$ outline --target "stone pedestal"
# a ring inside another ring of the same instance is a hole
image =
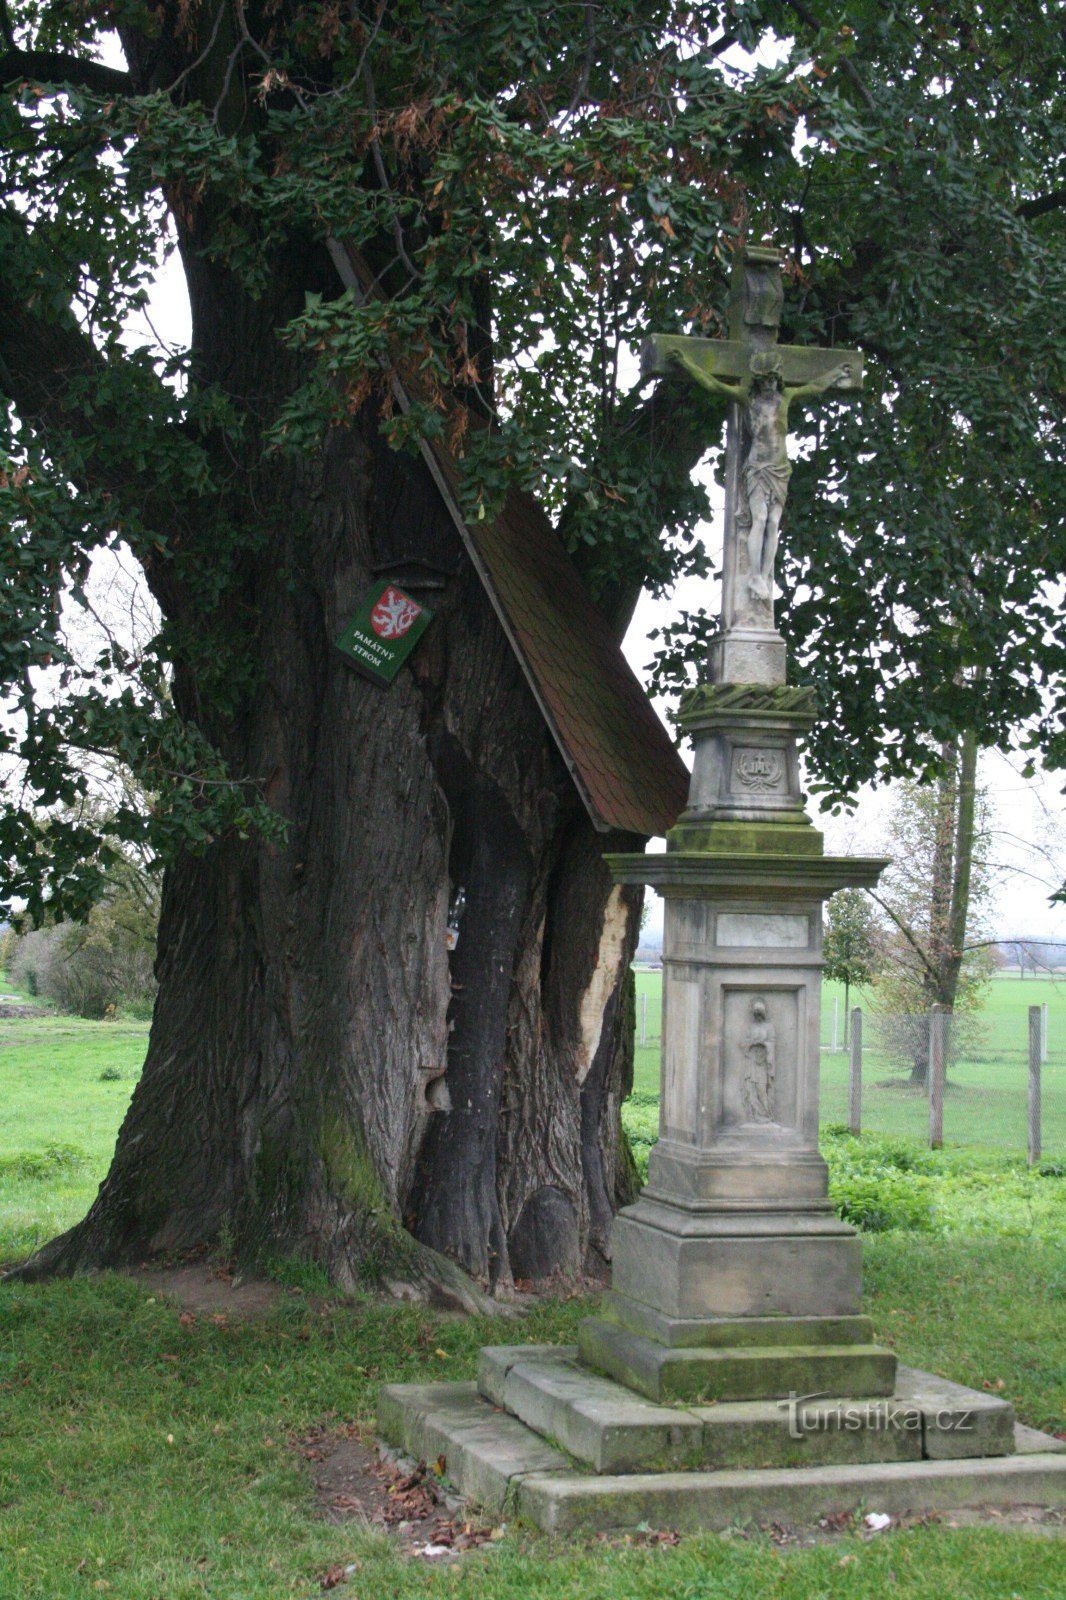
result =
[[[817,1150],[822,907],[839,887],[876,883],[883,861],[823,856],[821,836],[805,813],[799,782],[797,738],[814,720],[810,693],[780,684],[711,685],[691,693],[679,717],[696,744],[690,804],[669,837],[666,855],[612,857],[617,879],[650,883],[666,898],[660,1138],[650,1157],[648,1185],[638,1201],[617,1217],[612,1236],[613,1274],[610,1319],[583,1336],[582,1351],[612,1374],[665,1398],[678,1383],[709,1398],[744,1398],[786,1396],[808,1378],[825,1392],[859,1395],[891,1394],[895,1360],[872,1346],[860,1316],[861,1246],[854,1229],[838,1220],[828,1198],[826,1166]],[[693,1352],[684,1362],[665,1353],[680,1348]],[[656,1346],[637,1355],[634,1338]],[[722,1355],[731,1345],[739,1355],[730,1365]]]
[[[718,667],[750,674],[745,683],[716,683],[692,692],[680,717],[696,744],[690,804],[669,837],[666,854],[611,857],[618,881],[652,883],[666,898],[661,1122],[644,1193],[616,1218],[612,1234],[613,1286],[598,1315],[580,1325],[578,1348],[504,1347],[482,1351],[477,1384],[399,1385],[382,1390],[378,1423],[387,1442],[410,1458],[443,1462],[444,1475],[469,1499],[553,1531],[663,1527],[681,1530],[722,1528],[737,1520],[806,1522],[844,1511],[930,1511],[1017,1501],[1052,1506],[1066,1499],[1066,1458],[1057,1440],[1016,1427],[1009,1403],[901,1367],[860,1312],[860,1240],[830,1206],[826,1165],[817,1151],[822,905],[837,888],[876,883],[883,861],[827,858],[800,794],[796,740],[813,720],[809,693],[784,686],[784,647],[774,633],[736,630],[719,643]]]

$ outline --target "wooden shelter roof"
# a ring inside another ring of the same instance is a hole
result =
[[[666,730],[541,506],[530,496],[513,490],[497,518],[471,524],[460,511],[456,462],[441,441],[421,441],[421,451],[596,828],[647,836],[666,834],[686,805],[690,775]],[[365,293],[369,291],[368,272],[355,253],[338,246],[330,249],[344,283]],[[397,401],[406,408],[410,401],[398,379],[393,383]]]

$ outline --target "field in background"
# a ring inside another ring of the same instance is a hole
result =
[[[1048,1003],[1048,1059],[1042,1070],[1042,1141],[1044,1157],[1060,1158],[1066,1155],[1066,979],[998,977],[993,981],[970,1054],[950,1067],[944,1105],[944,1143],[1024,1153],[1026,1147],[1028,1078],[1028,1007]],[[863,1076],[863,1128],[876,1133],[926,1140],[928,1128],[928,1102],[924,1091],[907,1086],[907,1069],[884,1054],[868,995],[852,992],[850,1004],[863,1006],[865,1021]],[[821,1120],[823,1125],[847,1121],[848,1059],[842,1048],[844,1003],[843,984],[823,984],[821,1076]],[[658,1097],[662,983],[662,971],[637,970],[637,1040],[634,1088],[640,1096]],[[833,1000],[838,1004],[838,1052],[831,1051]],[[641,1018],[645,1020],[645,1045],[641,1045]]]
[[[94,1021],[50,1015],[0,1020],[0,1263],[19,1259],[84,1216],[108,1167],[117,1132],[142,1066],[149,1028],[145,1022]],[[1043,1155],[1052,1162],[1066,1157],[1066,981],[999,979],[994,983],[984,1017],[985,1037],[979,1052],[951,1069],[944,1107],[945,1144],[1024,1155],[1026,1135],[1027,1007],[1048,1000],[1050,1057],[1043,1073]],[[928,1115],[925,1094],[905,1088],[905,1075],[873,1047],[864,1056],[863,1130],[925,1141]],[[653,1140],[657,1116],[662,972],[637,971],[638,1038],[633,1102],[626,1122]],[[822,1125],[846,1121],[847,1057],[823,1048],[821,1059]],[[826,984],[822,1042],[829,1044],[833,997],[843,1005],[841,986]],[[645,997],[647,1044],[639,1046],[640,997]]]
[[[19,1258],[82,1218],[108,1168],[118,1129],[142,1067],[147,1045],[147,1022],[90,1021],[64,1016],[0,1018],[0,1263]],[[22,999],[0,984],[0,1001]]]

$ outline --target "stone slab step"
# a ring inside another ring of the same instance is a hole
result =
[[[386,1441],[414,1459],[434,1463],[443,1458],[443,1473],[463,1497],[492,1512],[504,1512],[517,1484],[529,1473],[570,1472],[573,1462],[515,1419],[482,1401],[474,1383],[435,1383],[422,1385],[387,1385],[380,1391],[377,1409],[378,1428]]]
[[[607,1291],[601,1299],[600,1314],[604,1319],[627,1328],[633,1333],[671,1347],[726,1346],[821,1345],[872,1344],[874,1339],[872,1320],[866,1315],[839,1316],[718,1318],[676,1318],[613,1291]]]
[[[660,1406],[581,1366],[576,1347],[524,1346],[489,1347],[480,1353],[478,1388],[483,1396],[600,1473],[647,1472],[676,1469],[766,1467],[1007,1455],[1014,1447],[1014,1409],[1005,1400],[900,1366],[893,1396],[867,1400],[813,1394],[792,1400],[725,1402],[709,1406]]]
[[[808,1524],[835,1513],[854,1511],[900,1514],[1022,1504],[1043,1507],[1066,1506],[1066,1456],[1050,1452],[963,1461],[930,1461],[620,1476],[530,1475],[517,1487],[517,1515],[551,1533],[624,1530],[642,1526],[688,1532],[723,1529],[740,1520],[782,1524]]]
[[[380,1394],[378,1420],[383,1438],[415,1459],[444,1460],[444,1474],[463,1497],[493,1512],[516,1514],[549,1531],[625,1529],[643,1525],[689,1531],[721,1529],[740,1519],[805,1523],[834,1512],[860,1509],[898,1513],[1019,1504],[1054,1508],[1066,1504],[1066,1452],[1050,1437],[1019,1429],[1020,1454],[977,1460],[938,1460],[764,1469],[669,1472],[654,1474],[596,1474],[574,1471],[569,1458],[515,1418],[494,1408],[468,1384],[389,1385]]]
[[[893,1393],[897,1361],[892,1351],[868,1344],[717,1348],[713,1347],[669,1348],[603,1319],[590,1317],[579,1326],[580,1358],[588,1365],[654,1401],[746,1400],[786,1398],[794,1394],[809,1394],[887,1397]]]
[[[703,1457],[704,1423],[692,1410],[655,1404],[580,1365],[576,1347],[565,1348],[517,1346],[482,1349],[480,1354],[478,1386],[483,1396],[505,1409],[538,1434],[558,1442],[569,1454],[600,1472],[657,1471],[701,1465]]]

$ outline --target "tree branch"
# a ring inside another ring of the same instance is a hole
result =
[[[889,917],[906,940],[912,947],[929,977],[935,981],[937,976],[936,970],[912,932],[905,923],[885,900],[872,891],[867,891],[872,899]]]
[[[1053,210],[1066,206],[1066,186],[1052,191],[1046,195],[1021,203],[1016,209],[1015,213],[1019,218],[1032,219],[1048,213]]]
[[[877,105],[854,64],[847,55],[841,55],[840,60],[841,67],[856,89],[867,109],[873,111]],[[823,25],[801,0],[787,0],[789,7],[806,26],[816,33],[823,32]]]
[[[66,404],[72,386],[89,377],[102,377],[108,364],[72,316],[59,318],[44,316],[18,285],[10,291],[0,321],[0,394],[12,401],[21,417],[38,432],[57,441],[65,436],[89,446],[102,434],[122,440],[125,425],[112,406],[87,413],[83,407]],[[83,487],[104,491],[113,496],[116,522],[121,520],[123,507],[135,507],[137,523],[180,542],[196,531],[197,508],[176,503],[156,474],[138,464],[124,451],[92,451],[74,474]],[[151,586],[164,610],[173,617],[180,603],[168,576],[164,584],[161,573],[153,575]],[[0,227],[6,233],[21,229],[31,250],[33,241],[23,219],[0,207]],[[130,439],[137,457],[143,440]]]
[[[20,79],[54,85],[56,92],[65,87],[84,88],[96,93],[127,95],[137,91],[131,74],[96,62],[49,51],[27,51],[11,47],[0,55],[0,84],[7,85]]]

